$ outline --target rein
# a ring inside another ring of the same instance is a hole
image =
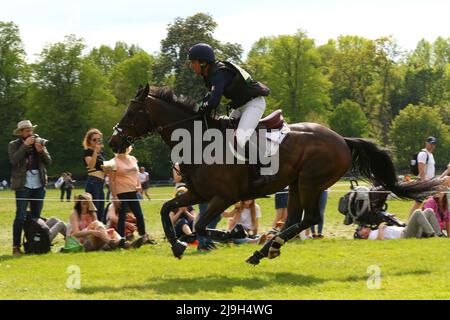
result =
[[[193,116],[183,119],[167,124],[163,126],[155,126],[153,122],[149,120],[151,130],[149,130],[149,135],[155,131],[160,133],[164,130],[168,128],[176,126],[182,123],[203,117],[206,124],[206,115],[198,113]],[[144,136],[136,137],[126,136],[123,134],[123,130],[118,123],[113,128],[121,138],[126,140],[128,143],[132,144],[139,139]],[[136,103],[143,106],[143,110],[147,112],[147,104],[141,101],[133,99],[131,102]],[[160,99],[159,97],[149,94],[152,98]],[[128,125],[131,126],[133,125]]]

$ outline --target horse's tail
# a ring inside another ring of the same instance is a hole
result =
[[[344,138],[351,151],[352,157],[352,167],[360,172],[364,176],[375,183],[392,192],[400,198],[406,198],[418,200],[423,199],[439,190],[442,183],[436,179],[421,181],[417,181],[409,183],[399,183],[397,177],[394,165],[387,151],[381,148],[374,143],[365,139],[355,138]]]

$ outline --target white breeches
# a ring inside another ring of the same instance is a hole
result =
[[[229,116],[237,118],[241,115],[237,130],[236,131],[236,136],[237,144],[243,149],[246,143],[250,138],[254,132],[264,112],[266,107],[266,103],[264,97],[258,97],[251,100],[241,107],[234,110]]]

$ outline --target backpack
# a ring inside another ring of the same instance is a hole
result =
[[[419,174],[418,163],[418,157],[419,153],[424,152],[427,154],[426,163],[427,164],[428,164],[429,156],[428,151],[427,153],[425,149],[422,149],[422,150],[412,155],[410,162],[410,169],[412,174],[417,176]]]
[[[49,228],[46,224],[44,220],[39,218],[35,219],[36,218],[30,219],[30,218],[25,221],[23,229],[24,229],[24,247],[25,253],[30,254],[42,254],[50,252],[51,243],[50,240]]]

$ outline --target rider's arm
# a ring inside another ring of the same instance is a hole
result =
[[[222,72],[217,72],[215,76],[210,80],[211,85],[211,89],[209,98],[205,104],[205,108],[208,112],[218,107],[224,90],[226,86],[230,84],[233,79],[234,75],[227,71],[220,71]]]

